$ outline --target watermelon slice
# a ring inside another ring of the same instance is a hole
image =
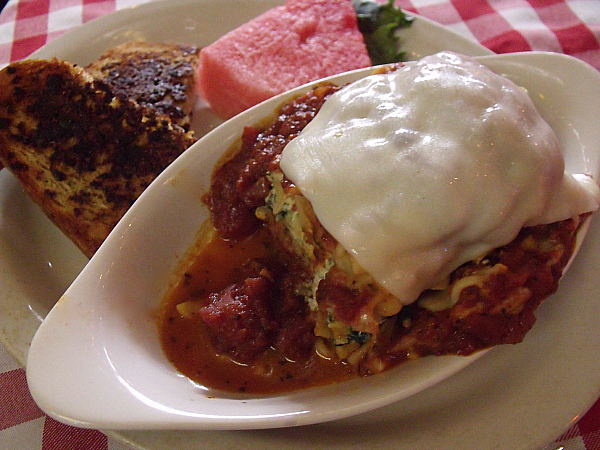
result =
[[[356,13],[351,0],[288,0],[285,5],[274,8],[227,34],[201,51],[197,79],[200,94],[216,114],[225,119],[277,94],[311,81],[350,70],[370,66],[371,62],[362,36],[357,25]]]

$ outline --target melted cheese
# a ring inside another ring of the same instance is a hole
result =
[[[600,198],[598,185],[587,176],[565,173],[563,158],[554,132],[540,116],[524,90],[472,60],[452,53],[440,53],[406,66],[391,74],[373,75],[349,85],[332,96],[305,130],[284,149],[281,160],[281,169],[309,200],[322,224],[373,277],[404,304],[412,303],[422,291],[436,284],[461,264],[513,240],[523,226],[559,221],[597,208]]]

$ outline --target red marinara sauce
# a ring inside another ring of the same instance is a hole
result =
[[[211,237],[191,259],[181,279],[169,292],[164,302],[159,324],[162,347],[169,360],[186,376],[205,386],[225,391],[270,394],[332,383],[356,376],[358,368],[319,353],[315,348],[314,324],[305,302],[285,289],[293,283],[293,261],[286,261],[273,243],[271,235],[254,215],[254,209],[264,203],[269,187],[264,176],[270,165],[278,163],[278,157],[285,145],[307,125],[328,97],[339,88],[328,84],[282,106],[276,119],[262,129],[248,127],[244,130],[240,149],[233,149],[215,170],[210,191],[205,200],[211,210],[212,229],[207,232]],[[182,315],[176,306],[186,302],[191,312]],[[275,279],[271,294],[266,296],[261,289]],[[248,289],[258,293],[249,299]],[[264,268],[268,268],[268,277],[261,276]],[[212,309],[211,302],[219,306]]]
[[[255,217],[255,208],[263,205],[270,186],[265,174],[278,165],[280,152],[313,118],[327,98],[340,88],[333,86],[322,86],[280,107],[277,118],[261,127],[246,127],[238,148],[233,149],[214,171],[210,192],[204,198],[211,211],[211,225],[198,249],[190,258],[181,278],[165,298],[159,320],[160,339],[165,354],[180,372],[202,385],[223,391],[259,394],[271,394],[327,384],[381,371],[423,356],[451,354],[467,355],[489,346],[520,343],[535,321],[534,312],[543,300],[557,289],[562,272],[573,251],[581,218],[524,229],[514,241],[476,261],[466,263],[450,275],[450,285],[463,278],[476,276],[478,281],[462,289],[456,305],[440,311],[430,311],[415,303],[402,309],[398,315],[387,319],[374,347],[358,365],[351,365],[322,350],[314,333],[314,319],[303,299],[294,294],[294,283],[302,275],[296,263],[281,252],[264,224]]]
[[[203,386],[229,392],[268,394],[288,391],[326,384],[351,378],[356,375],[356,368],[340,361],[326,358],[313,351],[301,360],[294,361],[275,348],[270,347],[257,358],[249,362],[238,361],[226,354],[221,354],[215,350],[200,313],[194,312],[184,317],[177,309],[178,304],[188,301],[196,303],[197,309],[208,303],[210,292],[218,292],[243,278],[243,267],[248,261],[261,260],[268,263],[277,257],[266,231],[261,229],[242,241],[228,241],[217,235],[196,254],[179,282],[167,295],[160,316],[160,327],[161,343],[166,356],[180,372]],[[291,346],[296,336],[290,334]],[[298,326],[294,321],[290,326]],[[289,332],[294,333],[293,327]]]

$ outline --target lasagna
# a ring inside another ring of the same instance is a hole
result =
[[[537,306],[557,289],[562,272],[572,254],[581,222],[599,206],[598,185],[587,175],[567,173],[555,134],[539,115],[525,91],[471,59],[444,52],[343,87],[324,84],[282,106],[271,124],[245,127],[240,143],[215,170],[206,200],[211,212],[211,223],[204,242],[220,242],[220,246],[202,245],[206,260],[200,272],[186,271],[184,286],[205,272],[204,284],[175,297],[163,317],[163,345],[172,361],[186,359],[185,351],[170,351],[169,330],[186,320],[203,340],[199,345],[233,366],[250,368],[246,376],[275,380],[267,386],[248,388],[248,380],[234,382],[231,389],[258,392],[275,392],[384,371],[406,361],[427,355],[468,354],[495,345],[520,342],[533,325]],[[212,284],[215,255],[230,252],[235,262],[220,284]],[[201,383],[211,384],[199,369],[181,370]],[[335,380],[322,376],[334,364]]]

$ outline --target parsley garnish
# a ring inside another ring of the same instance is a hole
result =
[[[375,65],[398,62],[403,59],[405,52],[398,52],[400,39],[396,34],[396,29],[408,27],[411,25],[413,19],[405,15],[400,9],[394,6],[394,0],[389,0],[387,4],[380,4],[370,0],[353,0],[353,4],[357,15],[358,23],[358,27],[363,36],[372,64]]]
[[[352,329],[347,333],[348,341],[354,341],[361,345],[365,344],[371,338],[371,334],[366,332],[358,331]]]

